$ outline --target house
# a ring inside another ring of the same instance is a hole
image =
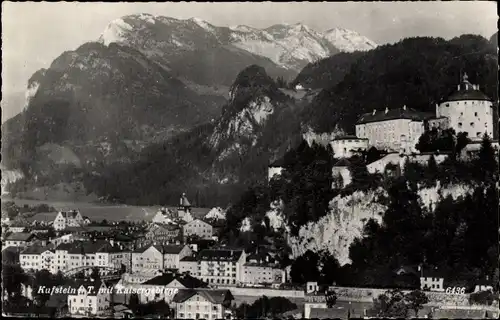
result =
[[[247,261],[244,265],[243,282],[247,284],[280,284],[285,282],[285,271],[279,267],[279,264],[271,260],[269,256],[261,257],[254,255],[248,257]]]
[[[351,135],[346,135],[337,137],[331,140],[330,144],[332,148],[334,156],[337,158],[349,158],[364,151],[368,149],[368,138],[359,138],[355,136]]]
[[[160,208],[152,220],[152,223],[163,224],[168,224],[173,222],[173,220],[177,217],[175,217],[173,212],[166,208]]]
[[[83,221],[84,225],[92,224],[90,223],[92,222],[91,219],[87,216],[83,216]]]
[[[78,227],[84,225],[84,220],[81,214],[78,210],[71,210],[69,211],[62,211],[58,212],[58,213],[55,219],[54,218],[53,226],[55,230],[63,230],[69,227]]]
[[[334,177],[334,181],[332,184],[332,188],[342,188],[350,184],[352,181],[350,170],[351,163],[346,159],[340,159],[340,160],[336,162],[332,168],[332,176]]]
[[[275,177],[279,177],[284,169],[284,164],[283,159],[279,160],[278,160],[272,163],[268,166],[268,181],[270,181]]]
[[[175,295],[179,289],[186,289],[207,288],[208,284],[200,280],[189,275],[176,273],[168,272],[148,280],[139,285],[142,288],[151,290],[144,290],[144,293],[139,296],[141,302],[144,303],[163,300],[170,304]],[[172,290],[165,290],[166,288]]]
[[[179,265],[179,272],[181,273],[185,273],[189,274],[193,276],[198,276],[198,262],[195,256],[186,256],[181,259]]]
[[[444,284],[444,278],[437,268],[433,268],[429,267],[419,266],[420,280],[420,289],[425,290],[441,292],[445,291]]]
[[[10,224],[8,228],[8,231],[15,233],[21,233],[26,231],[29,226],[27,224],[18,222],[13,222],[15,223]]]
[[[150,225],[144,237],[144,242],[168,243],[182,240],[182,227],[177,224],[163,224],[155,223]]]
[[[378,111],[374,109],[373,112],[364,114],[360,117],[356,125],[356,136],[360,138],[364,138],[368,139],[369,147],[373,146],[380,150],[394,151],[397,152],[401,151],[410,152],[414,151],[414,147],[425,130],[424,121],[434,117],[434,115],[420,112],[404,106],[402,108],[392,109],[385,108],[385,111]]]
[[[474,293],[482,291],[493,291],[493,282],[489,280],[489,276],[487,276],[483,279],[481,279],[475,283],[474,289]]]
[[[71,243],[78,240],[83,240],[83,237],[79,236],[75,236],[74,234],[66,234],[56,238],[55,238],[49,241],[56,246],[56,247],[63,243]]]
[[[25,270],[32,270],[36,271],[41,270],[50,270],[53,260],[55,256],[54,245],[49,245],[47,246],[31,246],[22,251],[19,256],[20,263],[21,267]]]
[[[229,312],[229,309],[234,298],[229,290],[190,289],[180,289],[178,293],[174,296],[173,301],[175,304],[175,318],[180,319],[204,319],[209,320],[224,319]]]
[[[319,288],[317,282],[307,282],[306,286],[306,290],[304,298],[304,318],[311,318],[311,310],[316,309],[327,309],[326,296],[323,292],[319,292]]]
[[[202,239],[211,239],[213,234],[213,229],[212,225],[207,222],[200,219],[195,219],[183,225],[183,237],[186,238],[190,236],[196,236]]]
[[[128,249],[120,245],[115,245],[108,243],[96,250],[96,255],[95,266],[105,267],[112,268],[119,270],[123,268],[127,272],[131,272],[132,256],[132,252]]]
[[[37,237],[30,233],[21,232],[19,233],[13,233],[6,237],[4,241],[5,241],[5,247],[13,246],[22,247],[26,247],[30,245],[36,238]]]
[[[112,312],[111,305],[111,293],[103,281],[98,280],[94,281],[92,279],[88,281],[79,281],[71,286],[71,292],[68,296],[68,310],[72,316],[80,315],[85,316],[101,316],[108,315]]]
[[[246,255],[244,250],[216,249],[206,249],[199,252],[198,257],[198,272],[197,276],[204,281],[211,284],[231,285],[235,285],[243,282],[244,265],[246,261]]]
[[[186,245],[157,245],[151,244],[151,245],[140,248],[136,250],[132,253],[132,273],[151,273],[168,269],[179,269],[180,261],[183,257],[192,255],[191,249]]]

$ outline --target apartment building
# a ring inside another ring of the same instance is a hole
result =
[[[111,308],[111,295],[110,291],[102,281],[94,281],[92,279],[85,281],[79,281],[71,286],[72,292],[67,296],[68,310],[72,316],[100,316],[109,315]]]
[[[183,234],[184,238],[186,238],[192,236],[196,236],[202,239],[211,239],[213,235],[213,229],[212,225],[207,222],[200,219],[195,219],[183,225]]]
[[[35,271],[44,270],[51,270],[51,268],[55,255],[54,247],[51,245],[46,246],[31,246],[27,248],[20,252],[19,258],[20,266],[25,270],[31,270]]]
[[[73,210],[69,211],[63,211],[59,212],[54,220],[53,224],[53,228],[58,231],[59,230],[63,230],[69,227],[77,227],[81,226],[85,224],[85,222],[81,214],[78,210]]]
[[[180,319],[204,319],[208,320],[225,319],[228,311],[234,298],[229,290],[190,289],[179,289],[179,292],[174,296],[173,301],[175,304],[175,318]]]
[[[179,269],[180,262],[183,257],[193,255],[190,247],[186,245],[160,245],[152,244],[135,250],[132,254],[132,273],[150,273],[170,269]]]
[[[214,249],[201,250],[198,256],[198,269],[197,276],[204,281],[210,284],[235,285],[243,282],[244,266],[246,259],[246,255],[244,250]]]

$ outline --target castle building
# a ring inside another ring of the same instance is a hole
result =
[[[340,136],[333,139],[330,143],[335,157],[338,158],[349,158],[353,156],[356,152],[360,152],[364,151],[368,149],[368,144],[369,140],[366,138],[358,138],[357,136],[347,135],[345,136]]]
[[[436,118],[429,122],[430,127],[435,127],[441,124],[440,128],[452,128],[457,132],[466,132],[471,140],[481,140],[486,133],[491,139],[493,136],[493,104],[491,99],[481,92],[479,86],[469,82],[467,74],[464,74],[461,83],[457,86],[457,90],[441,101],[436,107]]]
[[[424,121],[432,117],[432,115],[414,110],[403,106],[402,108],[389,110],[387,107],[383,113],[374,109],[372,113],[363,114],[358,121],[356,125],[356,136],[361,139],[368,139],[368,147],[374,147],[378,149],[383,149],[389,151],[400,151],[411,152],[413,147],[417,143],[419,138],[425,130]]]

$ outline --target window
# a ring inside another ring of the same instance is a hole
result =
[[[463,112],[462,113],[461,111],[460,116],[463,116]]]
[[[481,137],[481,132],[477,132],[477,137]]]
[[[446,107],[449,107],[449,103],[448,104],[447,102]]]
[[[470,125],[472,127],[474,127],[474,122],[471,122]]]
[[[474,114],[477,118],[478,113],[476,112]]]
[[[462,123],[460,121],[458,124],[459,129],[460,128],[462,128]]]
[[[182,318],[184,317],[184,314],[183,313],[179,313],[179,317]]]

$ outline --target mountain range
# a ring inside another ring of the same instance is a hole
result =
[[[245,26],[218,27],[198,19],[183,20],[140,14],[120,18],[110,23],[98,39],[59,56],[47,70],[38,70],[28,83],[28,105],[23,112],[2,125],[3,163],[8,169],[21,169],[26,178],[15,190],[24,191],[34,186],[48,186],[62,182],[83,182],[86,189],[108,200],[138,204],[175,202],[180,191],[197,195],[197,204],[222,205],[233,199],[248,185],[265,178],[267,165],[298,144],[304,131],[329,132],[352,131],[357,117],[371,108],[399,107],[404,104],[421,111],[433,110],[433,103],[455,87],[460,69],[465,69],[487,94],[496,99],[496,53],[490,41],[478,36],[464,36],[447,41],[439,38],[411,38],[389,45],[378,46],[358,34],[342,29],[333,29],[321,34],[302,24],[277,25],[261,30]],[[315,91],[296,91],[290,88],[299,83]],[[288,79],[292,86],[285,87],[277,81],[278,77]]]

